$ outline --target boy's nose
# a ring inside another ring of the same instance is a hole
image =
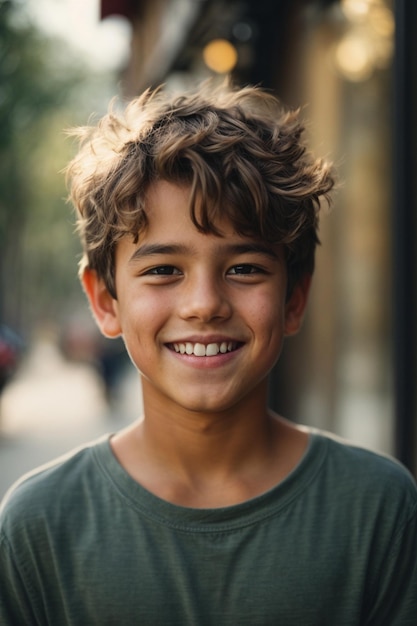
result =
[[[212,278],[205,276],[200,275],[188,280],[180,297],[180,315],[185,319],[190,319],[194,318],[202,321],[207,322],[216,318],[222,319],[226,319],[230,317],[232,309],[231,304],[223,286],[219,282]]]

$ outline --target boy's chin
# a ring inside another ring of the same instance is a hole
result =
[[[177,400],[177,404],[180,410],[193,414],[203,416],[212,416],[229,412],[242,411],[247,404],[249,399],[245,393],[239,394],[220,394],[214,391],[205,395],[201,394]]]

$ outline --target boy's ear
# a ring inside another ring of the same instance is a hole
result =
[[[89,301],[91,309],[97,324],[103,335],[109,338],[114,338],[120,336],[122,332],[119,321],[118,313],[117,302],[109,292],[103,280],[97,276],[96,271],[87,268],[82,272],[81,280],[83,287]]]
[[[310,274],[306,274],[296,283],[286,304],[285,309],[285,323],[284,328],[285,332],[285,336],[290,336],[295,334],[300,330],[303,320],[308,298],[312,277]]]

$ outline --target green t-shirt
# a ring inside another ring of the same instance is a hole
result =
[[[327,626],[415,626],[417,622],[417,491],[413,478],[397,462],[314,431],[307,451],[297,468],[275,488],[245,503],[219,509],[195,509],[177,506],[160,499],[137,484],[124,470],[113,455],[107,437],[81,449],[25,478],[6,498],[0,516],[0,625],[5,626],[94,626],[170,625],[187,626]]]

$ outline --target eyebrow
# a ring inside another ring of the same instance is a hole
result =
[[[248,242],[246,243],[231,244],[228,248],[228,251],[232,253],[237,255],[242,254],[259,254],[268,256],[274,259],[279,258],[279,255],[272,245],[268,245],[261,242]]]
[[[157,255],[164,255],[185,254],[189,249],[185,246],[177,244],[144,244],[136,249],[130,258],[130,262],[146,257]]]
[[[193,254],[194,250],[187,246],[180,244],[145,244],[137,248],[132,255],[129,262],[133,262],[139,259],[157,255],[166,255]],[[258,254],[265,255],[275,260],[279,258],[278,252],[271,246],[258,242],[244,242],[246,243],[226,244],[222,249],[228,254],[236,255],[251,254]]]

